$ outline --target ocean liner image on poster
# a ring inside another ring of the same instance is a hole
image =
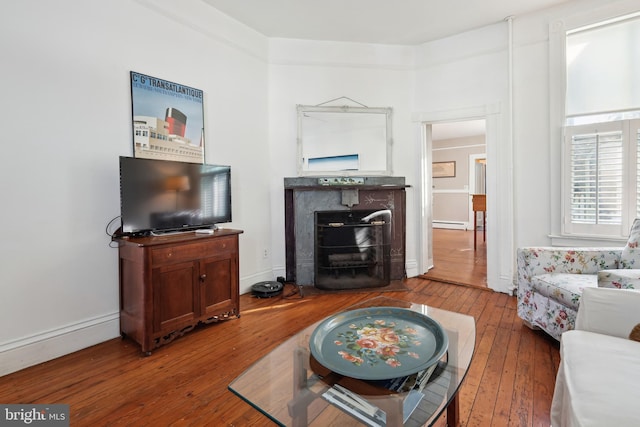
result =
[[[204,126],[203,91],[179,84],[138,73],[131,71],[131,83],[133,127],[134,157],[200,163],[204,163]]]

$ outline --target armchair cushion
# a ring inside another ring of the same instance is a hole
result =
[[[598,288],[584,289],[576,319],[575,329],[604,334],[626,339],[636,324],[640,323],[640,292],[633,290]]]
[[[611,270],[605,270],[599,271],[597,275],[598,281],[598,287],[618,289],[640,289],[640,269],[613,269]]]
[[[637,401],[637,386],[640,382],[640,370],[636,368],[640,362],[640,342],[632,341],[598,333],[579,330],[572,330],[562,335],[560,352],[561,356],[551,408],[551,425],[556,426],[576,427],[627,426],[637,426],[640,419],[640,406]],[[624,292],[619,290],[612,292]]]
[[[589,287],[596,287],[598,276],[591,274],[576,274],[553,273],[549,274],[544,274],[532,277],[531,284],[534,290],[540,294],[571,308],[577,310],[579,305],[579,300],[584,288]]]

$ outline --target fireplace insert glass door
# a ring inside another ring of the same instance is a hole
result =
[[[347,211],[315,211],[315,274],[314,283],[316,287],[324,289],[348,289],[387,286],[390,281],[391,210],[351,210]]]

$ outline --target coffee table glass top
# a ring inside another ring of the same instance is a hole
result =
[[[372,307],[394,307],[413,311],[435,320],[447,334],[448,348],[446,353],[429,373],[428,381],[410,391],[411,384],[420,382],[416,375],[410,376],[404,386],[386,381],[369,381],[352,378],[332,372],[316,361],[310,351],[310,339],[322,321],[317,322],[305,328],[280,345],[249,368],[229,385],[230,390],[279,425],[284,426],[368,425],[411,426],[431,425],[453,401],[469,368],[475,347],[475,323],[473,317],[406,301],[388,298],[384,296],[370,299],[344,310],[349,311]]]

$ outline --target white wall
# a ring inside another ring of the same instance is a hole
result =
[[[634,12],[640,11],[640,5],[637,0],[582,0],[567,2],[558,7],[518,18],[514,21],[514,84],[515,88],[514,105],[514,141],[515,199],[514,212],[516,219],[514,233],[517,246],[548,245],[557,242],[552,236],[559,236],[562,215],[560,187],[561,133],[559,117],[550,115],[555,111],[561,114],[563,93],[554,92],[554,88],[559,88],[562,71],[554,74],[550,69],[550,30],[557,26],[558,22],[579,22],[584,25]],[[574,246],[621,246],[624,242],[568,239],[563,244]]]
[[[556,122],[552,128],[550,114],[558,104],[550,96],[551,88],[558,84],[550,80],[549,28],[558,20],[592,22],[639,10],[638,1],[576,0],[533,14],[515,17],[512,22],[512,56],[509,47],[509,23],[503,22],[419,46],[416,61],[416,78],[414,110],[419,119],[462,117],[469,111],[476,113],[485,109],[491,111],[496,127],[487,131],[488,276],[489,286],[505,292],[514,281],[515,265],[515,247],[552,244],[551,236],[558,233],[561,218],[560,203],[560,131]],[[610,246],[612,242],[590,241],[589,244]],[[513,84],[510,92],[510,77]]]
[[[513,284],[512,199],[512,174],[511,139],[509,133],[510,102],[509,93],[509,29],[506,22],[500,22],[480,29],[424,44],[418,48],[416,71],[416,83],[413,101],[414,116],[417,121],[428,123],[484,118],[487,123],[486,139],[487,167],[487,281],[490,288],[507,293]],[[430,182],[422,183],[428,191]]]
[[[5,5],[0,16],[0,74],[3,85],[0,113],[2,120],[3,152],[0,173],[2,199],[0,217],[4,235],[0,242],[0,375],[118,336],[118,282],[117,249],[111,247],[105,228],[111,219],[119,215],[118,155],[132,156],[131,107],[129,72],[135,71],[202,89],[205,95],[206,162],[232,165],[233,223],[228,226],[245,230],[240,237],[240,273],[243,292],[259,280],[272,280],[270,258],[264,259],[261,252],[271,246],[269,182],[258,177],[269,175],[267,40],[196,0],[170,1],[117,0],[113,1],[60,0],[56,2],[28,0]]]
[[[473,222],[471,212],[471,196],[474,192],[470,185],[471,180],[470,173],[470,167],[474,165],[470,163],[470,156],[484,154],[486,150],[485,135],[477,135],[457,138],[433,141],[432,152],[432,162],[455,162],[455,176],[435,178],[432,182],[433,194],[433,215],[434,227],[453,228],[466,227],[467,230],[473,229]],[[445,224],[436,224],[437,221]]]
[[[370,107],[393,107],[393,176],[406,176],[407,185],[415,185],[416,163],[414,153],[409,106],[413,85],[413,65],[414,55],[412,47],[350,43],[318,42],[284,39],[271,39],[270,44],[270,96],[270,145],[272,149],[271,162],[274,166],[271,182],[272,201],[274,270],[284,277],[285,269],[283,177],[296,177],[297,104],[315,105],[344,96]],[[407,189],[407,253],[408,275],[415,275],[416,243],[415,199],[413,189]],[[327,105],[355,105],[346,99]]]

